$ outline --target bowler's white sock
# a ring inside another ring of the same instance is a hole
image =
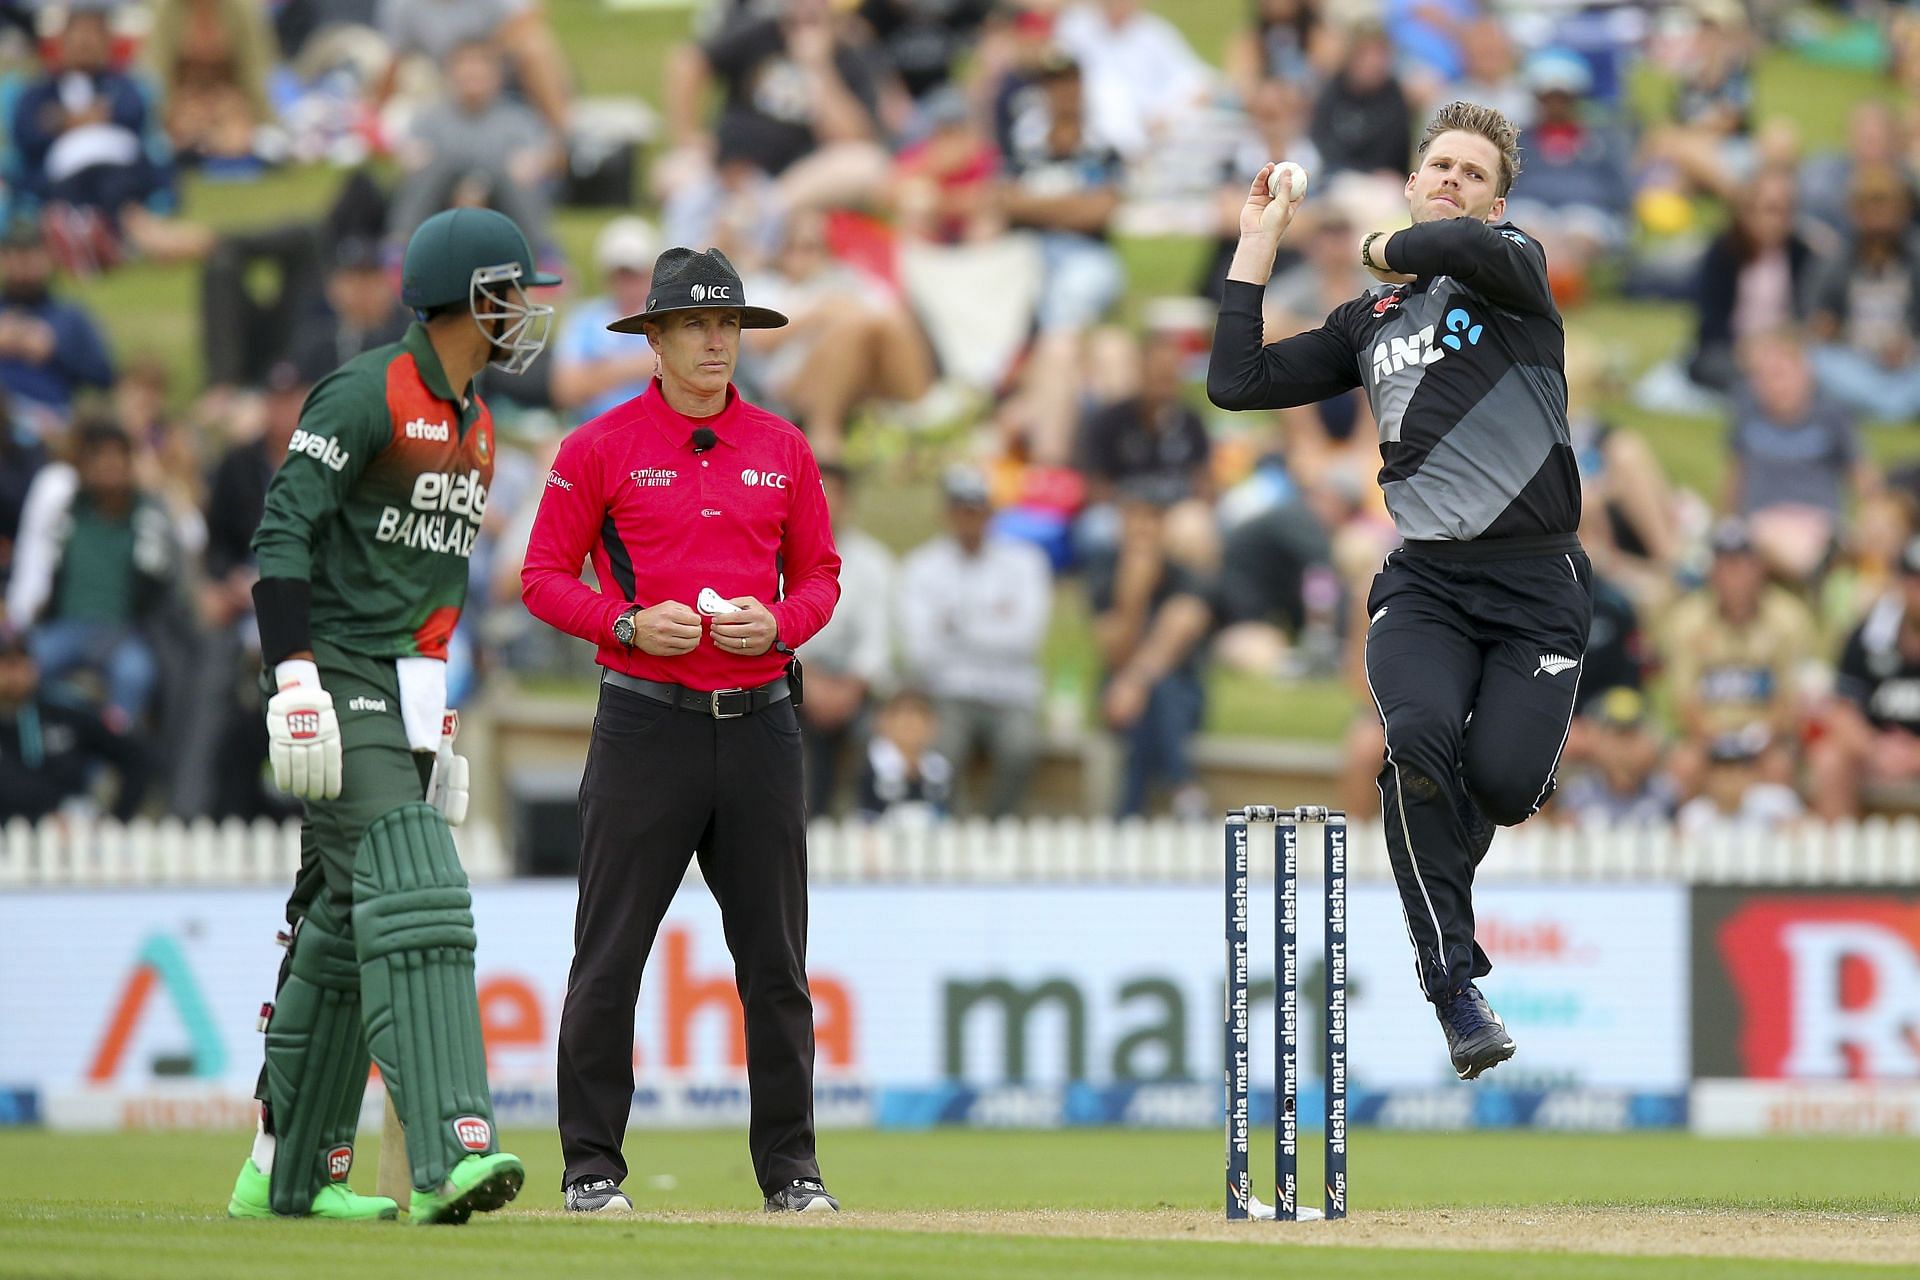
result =
[[[276,1137],[266,1132],[262,1121],[257,1123],[257,1131],[252,1150],[252,1160],[261,1173],[271,1176],[277,1143]]]

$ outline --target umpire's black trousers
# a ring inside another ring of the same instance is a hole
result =
[[[1471,887],[1494,824],[1515,825],[1535,813],[1553,792],[1555,770],[1569,730],[1592,614],[1592,569],[1575,537],[1411,544],[1390,554],[1369,595],[1365,659],[1368,681],[1384,727],[1387,757],[1378,778],[1386,838],[1424,991],[1435,1001],[1492,968],[1475,939]]]
[[[573,963],[560,1027],[557,1090],[566,1184],[585,1178],[624,1179],[628,1169],[621,1150],[634,1090],[632,1055],[636,1004],[645,960],[692,856],[697,852],[703,876],[718,902],[745,1013],[745,1045],[751,1097],[749,1143],[757,1180],[768,1195],[797,1178],[818,1178],[813,1121],[814,1020],[805,971],[807,920],[805,819],[800,729],[790,700],[730,721],[675,708],[619,687],[603,683],[580,794],[582,853]]]

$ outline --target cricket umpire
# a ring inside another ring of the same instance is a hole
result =
[[[1256,176],[1245,205],[1210,359],[1209,396],[1222,409],[1270,409],[1306,404],[1364,385],[1378,425],[1384,497],[1403,541],[1376,577],[1367,603],[1366,672],[1386,736],[1385,761],[1378,777],[1388,844],[1424,993],[1436,1008],[1458,1076],[1469,1080],[1514,1054],[1514,1042],[1473,982],[1492,968],[1474,936],[1471,884],[1496,825],[1517,825],[1547,801],[1570,724],[1592,613],[1592,569],[1577,539],[1581,492],[1567,422],[1563,325],[1549,289],[1545,253],[1536,240],[1502,219],[1519,163],[1517,130],[1495,109],[1459,101],[1441,108],[1425,130],[1405,192],[1414,225],[1394,233],[1372,232],[1359,245],[1360,262],[1383,284],[1333,310],[1322,327],[1263,347],[1261,303],[1279,244],[1301,201],[1269,196],[1270,164]]]
[[[839,597],[839,566],[818,466],[806,439],[794,425],[742,399],[732,383],[742,329],[783,327],[786,316],[745,303],[741,278],[720,251],[673,248],[657,259],[645,310],[608,327],[647,335],[660,367],[647,392],[587,422],[564,441],[548,479],[525,559],[522,596],[533,616],[596,645],[604,676],[580,793],[582,846],[574,957],[559,1035],[558,1102],[567,1208],[576,1211],[630,1210],[622,1145],[633,1094],[633,1029],[643,964],[693,854],[719,905],[744,1007],[752,1158],[768,1211],[837,1211],[819,1178],[813,1120],[814,1025],[806,975],[806,848],[798,669],[790,654],[826,624]],[[581,562],[590,555],[600,590],[579,581]]]

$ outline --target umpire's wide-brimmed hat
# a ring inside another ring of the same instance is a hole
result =
[[[678,246],[664,251],[655,262],[645,311],[616,320],[606,327],[613,332],[643,333],[645,322],[671,312],[712,308],[738,310],[742,329],[780,328],[789,323],[787,316],[771,309],[745,305],[742,277],[718,248],[700,252]]]

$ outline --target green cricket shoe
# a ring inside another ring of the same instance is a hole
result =
[[[444,1224],[462,1225],[476,1212],[491,1212],[503,1207],[515,1198],[525,1181],[525,1166],[516,1156],[503,1152],[490,1155],[467,1155],[453,1169],[436,1192],[412,1191],[409,1214],[412,1225]]]
[[[384,1197],[359,1195],[343,1184],[327,1184],[316,1196],[308,1212],[311,1217],[343,1221],[390,1220],[398,1218],[399,1206],[394,1200]],[[276,1216],[270,1206],[270,1176],[260,1171],[250,1157],[239,1174],[228,1207],[229,1217],[236,1219],[270,1219]]]

